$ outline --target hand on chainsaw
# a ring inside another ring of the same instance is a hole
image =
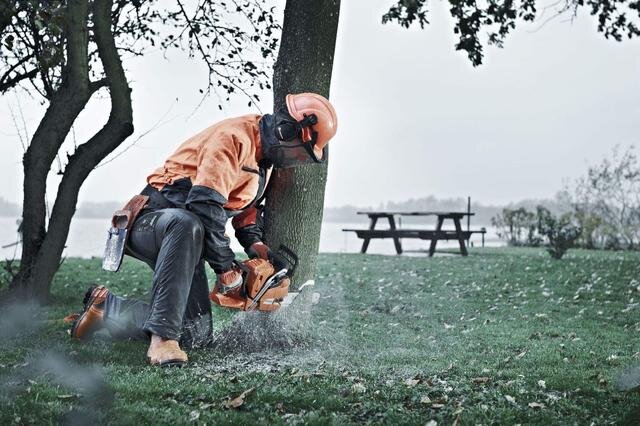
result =
[[[253,243],[247,251],[249,258],[259,258],[264,260],[271,261],[272,253],[269,247],[265,244],[261,242]]]
[[[243,281],[242,276],[241,270],[234,265],[232,268],[225,272],[217,275],[216,287],[221,294],[225,294],[236,289],[240,287]]]

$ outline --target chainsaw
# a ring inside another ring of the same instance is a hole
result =
[[[265,311],[274,311],[291,304],[304,288],[313,285],[313,280],[308,281],[298,288],[296,292],[290,292],[290,282],[298,263],[298,256],[286,246],[281,245],[277,252],[273,253],[270,260],[255,258],[235,263],[242,273],[242,285],[231,291],[223,294],[216,285],[210,293],[211,301],[223,307],[248,311],[252,310]]]

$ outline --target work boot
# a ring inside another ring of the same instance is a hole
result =
[[[104,302],[109,292],[104,286],[91,287],[86,293],[83,301],[84,307],[82,312],[72,325],[71,332],[71,337],[80,340],[87,340],[91,338],[95,332],[104,326]]]
[[[187,354],[181,350],[177,341],[175,340],[168,340],[156,335],[152,335],[150,345],[147,353],[147,357],[151,365],[154,365],[162,367],[181,366],[185,364],[188,360]]]

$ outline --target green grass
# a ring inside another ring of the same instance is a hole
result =
[[[102,272],[98,261],[67,259],[55,279],[53,304],[38,318],[27,321],[39,327],[25,329],[16,337],[6,337],[0,355],[0,424],[56,424],[62,421],[125,424],[241,423],[355,423],[424,424],[432,419],[441,424],[594,424],[640,422],[640,394],[616,391],[615,381],[625,367],[638,363],[640,344],[640,253],[570,251],[562,261],[554,261],[541,249],[474,249],[468,258],[321,254],[316,287],[321,301],[311,309],[311,329],[305,346],[247,354],[219,347],[191,352],[189,368],[162,370],[145,365],[145,343],[101,340],[83,344],[70,341],[60,318],[79,307],[84,289],[91,282],[103,283],[119,294],[144,297],[151,273],[143,264],[127,260],[122,271],[115,275]],[[223,408],[223,402],[255,387],[238,409]],[[216,308],[216,326],[221,329],[230,324],[234,313]],[[82,382],[74,381],[76,376],[92,379]],[[305,320],[292,315],[290,321]]]

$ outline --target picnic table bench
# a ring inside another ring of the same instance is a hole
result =
[[[405,238],[414,238],[431,241],[428,252],[430,257],[434,255],[438,240],[458,240],[460,249],[460,254],[464,256],[468,255],[465,240],[469,240],[472,234],[481,233],[484,240],[485,229],[463,231],[460,221],[464,217],[474,216],[473,212],[448,212],[426,211],[405,212],[383,211],[369,211],[365,212],[357,212],[357,214],[368,216],[370,220],[369,229],[343,229],[344,232],[355,232],[358,238],[364,239],[360,253],[366,253],[371,239],[383,238],[389,238],[393,239],[397,254],[402,254],[403,250],[400,239]],[[437,222],[435,230],[427,229],[409,229],[397,228],[395,218],[396,216],[437,216]],[[389,229],[375,229],[379,218],[388,219]],[[455,230],[442,230],[443,224],[446,219],[453,220]]]

